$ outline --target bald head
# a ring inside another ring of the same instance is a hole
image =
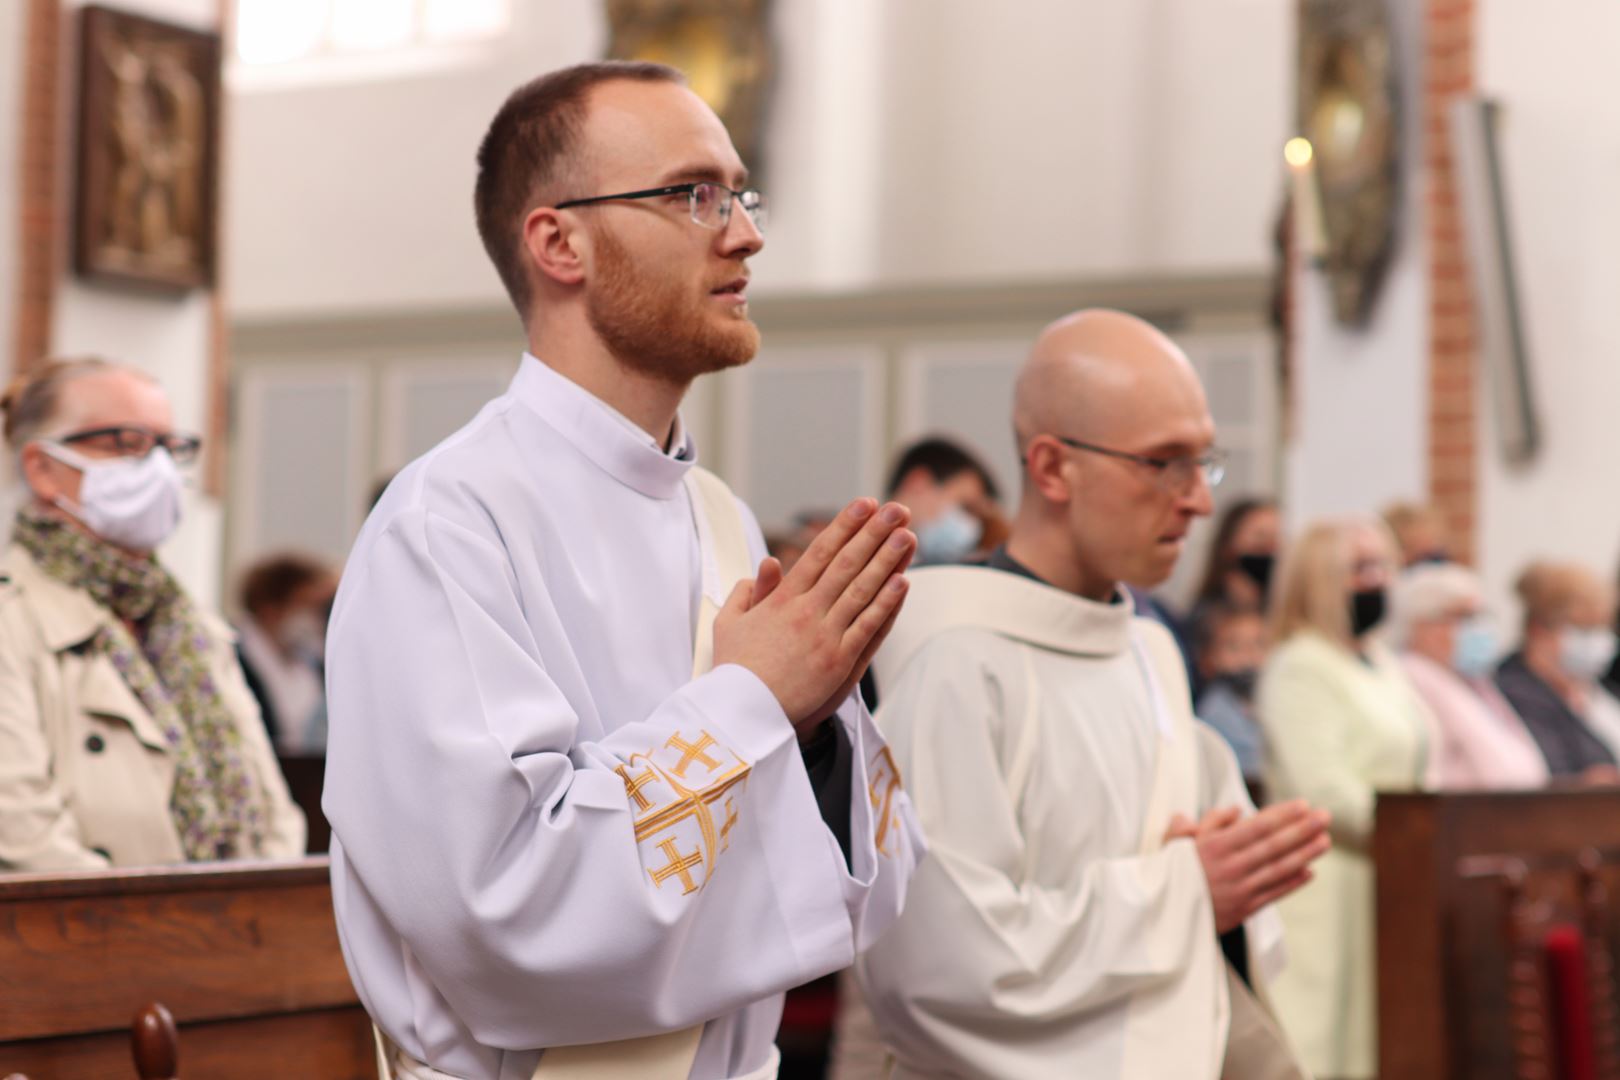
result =
[[[1211,489],[1198,462],[1213,446],[1215,431],[1198,377],[1182,351],[1162,333],[1141,319],[1116,311],[1086,309],[1053,323],[1040,334],[1015,384],[1014,423],[1024,467],[1022,496],[1008,551],[1047,581],[1095,599],[1105,599],[1120,581],[1151,588],[1169,576],[1193,519],[1212,512]]]
[[[1104,443],[1140,425],[1143,416],[1164,405],[1203,405],[1203,393],[1194,370],[1179,347],[1158,329],[1138,317],[1104,308],[1076,312],[1048,325],[1038,337],[1015,385],[1014,424],[1021,449],[1036,434],[1057,434]]]

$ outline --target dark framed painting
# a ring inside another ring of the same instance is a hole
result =
[[[614,59],[654,61],[671,65],[686,73],[690,86],[719,115],[750,174],[750,184],[757,187],[764,175],[763,142],[765,115],[774,75],[774,47],[770,28],[771,0],[606,0],[610,36],[607,57]]]
[[[104,7],[88,5],[81,13],[74,268],[82,276],[181,290],[211,285],[215,274],[221,47],[219,36]]]

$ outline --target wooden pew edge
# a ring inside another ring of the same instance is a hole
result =
[[[330,859],[323,855],[289,860],[241,860],[232,862],[49,873],[0,873],[0,903],[17,900],[62,899],[111,895],[138,895],[159,892],[200,892],[270,885],[290,887],[328,882]]]

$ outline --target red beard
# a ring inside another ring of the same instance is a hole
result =
[[[602,228],[595,235],[598,256],[597,277],[586,299],[589,324],[617,359],[631,369],[681,385],[689,384],[697,376],[745,364],[758,352],[760,331],[745,314],[726,314],[676,275],[659,275],[654,268],[642,266],[611,233]]]

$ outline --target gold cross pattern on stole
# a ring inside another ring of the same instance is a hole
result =
[[[675,775],[684,779],[688,769],[694,762],[702,764],[707,772],[712,773],[720,767],[720,763],[704,751],[717,744],[707,732],[702,732],[696,743],[688,743],[678,734],[671,736],[665,744],[666,748],[678,750],[682,755],[676,766],[671,770]]]
[[[649,870],[655,884],[661,887],[663,882],[672,877],[678,877],[683,887],[683,896],[698,891],[699,886],[692,877],[691,870],[694,866],[701,866],[703,861],[701,854],[695,850],[684,857],[678,852],[676,840],[672,837],[661,842],[658,847],[670,860],[663,868]]]
[[[658,780],[657,773],[650,768],[633,777],[623,764],[615,770],[624,782],[627,794],[635,803],[639,812],[651,809],[653,802],[641,791],[644,787]]]
[[[868,790],[869,799],[875,815],[875,843],[880,855],[892,856],[889,844],[893,834],[897,834],[901,828],[898,811],[894,807],[895,798],[903,790],[900,772],[888,748],[883,746],[869,764],[870,780]]]
[[[706,731],[691,739],[676,732],[662,746],[634,756],[616,768],[636,813],[634,827],[637,844],[648,846],[643,859],[655,888],[674,878],[681,882],[683,896],[699,891],[713,873],[719,853],[729,848],[730,833],[740,819],[733,791],[744,786],[752,766],[720,744]],[[707,775],[700,780],[688,780],[687,773],[698,765]],[[664,765],[653,759],[655,753],[665,757]],[[723,816],[717,814],[715,806],[724,805]]]

